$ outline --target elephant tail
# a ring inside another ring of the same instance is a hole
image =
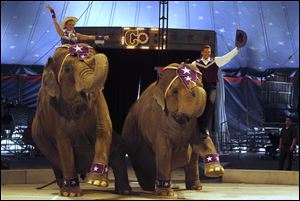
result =
[[[56,183],[56,179],[52,181],[47,184],[44,185],[39,187],[36,187],[37,190],[39,190],[51,185],[54,183]]]

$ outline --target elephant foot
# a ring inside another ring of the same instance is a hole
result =
[[[186,185],[186,189],[189,190],[193,190],[200,191],[202,190],[202,186],[200,182],[200,180],[196,180],[194,181],[185,181]]]
[[[205,156],[204,161],[205,166],[205,170],[204,172],[206,176],[211,177],[219,177],[223,175],[224,173],[224,169],[220,163],[218,154],[216,153],[212,154],[209,154]]]
[[[156,181],[155,192],[156,195],[161,196],[173,197],[175,196],[175,192],[174,191],[171,187],[171,180],[160,180],[160,179]]]
[[[115,193],[122,195],[129,195],[133,194],[131,187],[128,185],[124,187],[116,186],[115,187]]]
[[[175,195],[175,193],[173,189],[169,188],[156,188],[155,191],[155,195],[159,196],[170,197],[174,197]]]
[[[72,179],[64,179],[63,185],[60,189],[60,195],[66,197],[77,197],[82,195],[82,194],[81,190],[79,186],[79,182],[78,178],[74,178]]]
[[[61,188],[62,188],[64,184],[64,179],[60,178],[58,178],[60,179],[56,178],[56,182],[60,189]]]
[[[224,170],[223,166],[219,163],[215,163],[217,164],[206,164],[205,167],[205,172],[204,172],[207,177],[219,177],[223,175],[224,174]]]
[[[93,164],[91,168],[91,171],[88,177],[87,182],[89,184],[98,186],[103,187],[108,187],[109,183],[108,180],[108,165],[102,164]]]

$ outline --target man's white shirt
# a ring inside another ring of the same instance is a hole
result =
[[[237,50],[237,47],[235,48],[228,53],[223,56],[219,57],[215,57],[214,62],[218,65],[216,66],[221,67],[228,63],[232,58],[238,54],[239,50]],[[205,59],[203,57],[200,59],[205,65],[206,66],[201,65],[202,67],[207,68],[212,65],[207,65],[211,60],[211,58]],[[192,62],[193,65],[197,65],[197,60],[196,60]]]

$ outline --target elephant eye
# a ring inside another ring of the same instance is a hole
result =
[[[196,95],[194,91],[191,92],[191,93],[194,98]]]
[[[64,69],[66,73],[69,73],[71,70],[71,68],[69,67],[67,67]]]
[[[176,88],[174,89],[173,90],[173,94],[177,95],[178,93],[178,89]]]

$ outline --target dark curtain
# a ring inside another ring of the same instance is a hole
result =
[[[159,66],[159,53],[155,50],[109,49],[96,49],[97,52],[106,54],[109,60],[109,74],[105,86],[104,93],[109,109],[114,129],[119,133],[120,133],[127,114],[130,108],[137,99],[138,94],[139,82],[140,80],[140,95],[152,82],[156,81],[157,75],[155,68]],[[175,62],[179,63],[189,59],[192,61],[198,58],[200,53],[196,51],[168,51],[167,53],[166,64]]]

